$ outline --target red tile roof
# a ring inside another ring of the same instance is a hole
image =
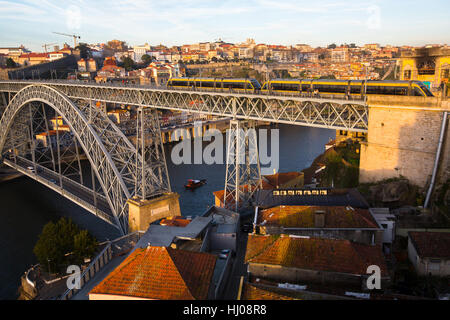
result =
[[[182,218],[181,216],[175,216],[177,217],[163,219],[160,221],[160,225],[169,226],[184,227],[188,225],[191,221],[192,220]]]
[[[314,220],[315,212],[319,210],[325,212],[325,224],[324,228],[379,228],[376,222],[368,210],[364,209],[354,208],[342,206],[278,206],[263,210],[258,215],[258,219],[257,223],[259,224],[266,220],[265,226],[266,225],[282,226],[288,228],[315,228]]]
[[[145,249],[139,247],[99,284],[89,294],[105,294],[152,299],[171,300],[178,300],[207,299],[212,276],[214,271],[216,260],[215,256],[207,253],[193,252],[162,247],[149,247]]]
[[[303,173],[297,172],[286,172],[284,173],[278,173],[270,175],[265,175],[264,178],[266,178],[269,184],[275,187],[282,185],[286,183],[303,175]]]
[[[288,296],[287,296],[271,291],[261,288],[250,283],[245,283],[243,287],[242,295],[241,296],[241,300],[297,300]]]
[[[277,265],[285,267],[332,272],[336,272],[360,275],[365,275],[369,265],[378,265],[381,270],[382,276],[387,276],[387,269],[380,245],[372,246],[355,243],[347,240],[339,240],[315,238],[302,238],[286,236],[263,236],[250,234],[248,239],[246,256],[245,259],[246,263],[254,263],[272,265]]]
[[[417,251],[418,255],[423,258],[423,257],[434,258],[450,258],[450,232],[409,232],[408,234]]]

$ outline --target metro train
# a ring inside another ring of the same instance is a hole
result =
[[[414,96],[433,96],[429,89],[420,81],[379,80],[347,80],[325,79],[274,79],[267,81],[261,86],[257,80],[253,78],[240,79],[222,78],[172,78],[167,81],[167,86],[172,88],[183,89],[222,91],[233,91],[245,93],[265,94],[308,95],[318,95],[349,96],[354,97],[368,95],[391,95]]]
[[[261,91],[261,86],[257,80],[252,78],[240,79],[232,78],[170,78],[167,83],[167,86],[180,89],[186,88],[193,89],[209,90],[214,91],[231,91],[229,90],[246,93],[257,92]]]
[[[328,95],[358,96],[371,95],[391,95],[414,96],[433,96],[429,89],[420,81],[379,80],[349,80],[321,79],[274,79],[264,83],[261,90],[262,93],[269,93],[271,92],[293,94],[303,93],[316,93]]]

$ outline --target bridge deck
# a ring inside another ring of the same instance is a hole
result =
[[[367,132],[368,126],[368,108],[365,102],[360,100],[352,100],[306,97],[299,95],[285,96],[215,91],[181,90],[176,90],[163,87],[146,87],[137,85],[103,84],[82,82],[78,81],[7,80],[0,82],[0,91],[14,93],[29,85],[45,85],[53,87],[72,99],[79,99],[140,106],[207,114],[242,119],[256,120],[341,130],[348,130],[362,132]]]
[[[16,157],[16,162],[9,159],[3,159],[3,162],[10,167],[37,181],[58,193],[92,213],[103,220],[114,226],[117,225],[115,221],[105,197],[99,194],[96,195],[97,200],[94,200],[94,196],[92,190],[66,177],[62,176],[60,182],[60,174],[40,165],[36,165],[37,171],[26,169],[29,167],[33,167],[33,162],[22,157]],[[97,206],[95,206],[95,202],[97,202]]]

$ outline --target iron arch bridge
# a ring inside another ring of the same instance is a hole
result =
[[[0,119],[0,149],[4,163],[48,186],[116,227],[123,233],[128,233],[128,221],[127,200],[134,196],[145,198],[159,195],[170,190],[164,156],[160,142],[151,135],[153,145],[159,147],[141,152],[139,144],[136,148],[115,124],[102,112],[98,110],[87,101],[70,99],[58,90],[50,86],[41,84],[32,84],[22,88],[11,98]],[[92,182],[89,189],[83,181],[80,157],[81,151],[90,163]],[[56,126],[56,130],[49,130],[49,107],[53,110],[55,115],[52,120]],[[70,131],[69,139],[61,138]],[[43,141],[38,141],[38,136],[46,137]],[[159,156],[155,159],[152,157],[151,151]],[[77,178],[67,178],[75,174]],[[49,139],[56,134],[56,139]],[[149,137],[143,137],[142,142]]]
[[[235,132],[240,128],[240,121],[246,129],[255,120],[360,132],[368,132],[368,108],[364,101],[336,99],[308,98],[297,96],[271,96],[230,92],[192,91],[183,91],[157,87],[131,86],[64,81],[26,81],[9,80],[0,82],[0,153],[4,163],[42,183],[118,228],[124,234],[128,232],[128,198],[148,199],[171,191],[156,108],[167,109],[234,118],[229,128]],[[243,199],[247,201],[252,193],[242,191],[245,185],[257,187],[260,180],[259,163],[254,171],[250,171],[250,164],[245,164],[246,168],[238,169],[236,155],[228,150],[225,183],[226,203],[231,196],[236,210]],[[132,143],[108,117],[105,113],[95,106],[97,102],[137,106],[136,139]],[[87,162],[90,166],[90,175],[85,173],[86,169],[82,164]],[[237,140],[229,145],[237,145],[240,136],[236,134],[233,139]],[[244,177],[245,172],[253,172]]]
[[[46,84],[56,89],[71,99],[92,99],[96,101],[182,111],[228,117],[247,120],[255,120],[340,130],[346,130],[358,132],[368,132],[368,108],[365,101],[355,100],[315,98],[308,98],[296,96],[273,96],[249,94],[207,91],[191,91],[175,90],[162,87],[151,87],[141,86],[88,83],[77,81],[8,80],[0,82],[0,92],[7,92],[14,93],[31,83]]]

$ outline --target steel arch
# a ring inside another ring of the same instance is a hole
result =
[[[29,103],[33,101],[40,101],[50,106],[61,116],[68,125],[78,140],[88,159],[101,185],[113,213],[117,226],[122,233],[127,234],[128,218],[127,205],[126,201],[132,196],[130,189],[134,189],[134,185],[130,186],[126,184],[118,167],[120,163],[120,157],[113,152],[118,149],[117,146],[121,144],[122,150],[127,149],[135,150],[132,144],[126,139],[120,139],[123,135],[117,127],[111,125],[110,120],[106,117],[104,126],[109,128],[108,136],[102,136],[107,139],[115,133],[118,138],[115,142],[115,148],[107,147],[104,142],[89,121],[88,116],[81,111],[69,98],[55,89],[45,85],[30,85],[20,90],[13,98],[5,110],[0,120],[0,149],[2,152],[6,141],[9,131],[13,125],[15,117],[20,110]],[[130,153],[135,157],[135,151]],[[135,161],[136,157],[129,161]],[[97,117],[96,121],[98,124],[99,120]],[[135,162],[129,165],[136,165]],[[131,180],[135,180],[133,176]]]

